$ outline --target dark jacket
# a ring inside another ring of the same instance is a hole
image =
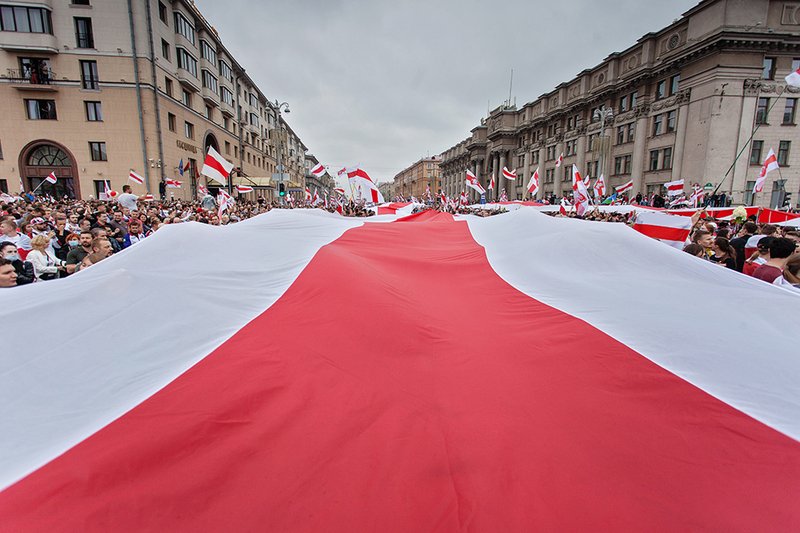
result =
[[[32,283],[35,279],[33,264],[27,261],[17,260],[12,262],[12,264],[17,274],[17,285],[23,285]]]

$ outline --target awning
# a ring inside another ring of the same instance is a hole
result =
[[[239,185],[243,185],[262,188],[276,188],[272,181],[270,177],[246,177],[236,176],[232,178],[234,186]]]

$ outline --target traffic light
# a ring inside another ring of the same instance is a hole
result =
[[[785,192],[784,195],[783,203],[783,207],[791,207],[791,192]]]
[[[285,185],[282,181],[280,184],[279,182],[279,196],[282,197],[286,195],[286,192]]]

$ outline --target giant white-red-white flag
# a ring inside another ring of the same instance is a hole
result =
[[[531,195],[536,195],[539,189],[539,167],[537,167],[530,179],[527,185],[527,192]]]
[[[234,166],[233,163],[228,162],[225,158],[216,151],[213,147],[209,146],[208,150],[201,173],[209,178],[222,184],[226,185],[229,176]]]
[[[658,240],[675,248],[682,249],[688,240],[691,229],[693,225],[693,221],[690,217],[665,214],[657,211],[645,210],[641,210],[636,212],[633,228],[643,234]]]
[[[756,180],[753,190],[753,193],[759,193],[763,191],[763,188],[767,178],[768,173],[774,170],[779,170],[779,165],[773,149],[770,149],[761,168],[759,175]]]
[[[466,169],[466,182],[465,180],[466,185],[481,194],[485,194],[486,191],[472,171]]]

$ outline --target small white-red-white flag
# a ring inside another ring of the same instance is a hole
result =
[[[567,207],[571,207],[567,201],[566,198],[562,198],[560,203],[559,210],[560,214],[564,215],[562,216],[567,216]]]
[[[779,170],[779,165],[773,149],[770,149],[761,168],[759,175],[754,185],[753,193],[758,193],[762,192],[768,173],[774,170]]]
[[[606,187],[604,176],[601,174],[597,179],[594,186],[594,192],[596,197],[599,198],[605,195]]]
[[[539,168],[538,166],[532,175],[528,184],[527,185],[527,192],[531,195],[536,195],[539,189]]]
[[[305,199],[306,201],[310,201],[312,198],[311,192],[309,188],[307,186],[305,189]]]
[[[246,193],[252,192],[254,190],[252,186],[242,185],[236,185],[236,188],[237,192],[241,194]]]
[[[693,207],[698,207],[699,203],[704,200],[705,193],[704,189],[697,184],[693,185],[693,191],[690,197],[690,201],[693,203]]]
[[[315,177],[320,178],[326,173],[326,169],[325,166],[320,163],[309,171],[315,176]]]
[[[496,185],[495,176],[493,172],[490,179],[490,182],[486,189],[489,190],[494,190]]]
[[[44,180],[52,184],[56,184],[57,182],[57,178],[54,172],[51,172]]]
[[[448,204],[448,200],[444,192],[440,192],[440,201],[443,206],[445,206]]]
[[[220,189],[217,197],[218,209],[218,216],[221,217],[223,212],[228,209],[234,205],[234,200],[224,189]]]
[[[198,195],[202,197],[206,196],[208,194],[208,190],[205,185],[201,184],[199,185],[198,186]]]
[[[572,168],[573,186],[573,198],[577,214],[582,216],[588,209],[590,205],[590,201],[588,189],[585,182],[581,176],[576,165],[573,164]]]
[[[234,165],[228,161],[216,151],[213,147],[209,146],[207,155],[200,173],[211,179],[225,185]]]
[[[468,196],[466,192],[465,191],[461,193],[460,197],[460,201],[461,205],[467,205],[468,203]]]
[[[665,183],[664,186],[667,190],[667,196],[677,196],[684,193],[684,179],[677,180]]]
[[[556,161],[556,165],[555,163],[556,168],[560,167],[563,162],[564,156],[563,151],[559,156],[557,160]]]
[[[484,188],[479,182],[476,176],[468,169],[466,172],[466,185],[471,188],[475,190],[481,194],[485,194],[486,190]],[[466,196],[466,193],[463,194]]]
[[[164,181],[166,189],[167,188],[181,188],[182,184],[180,181],[171,179],[165,179]]]
[[[319,203],[320,199],[319,197],[317,188],[315,187],[312,203],[313,204],[315,205]]]
[[[504,178],[511,180],[515,180],[517,179],[517,175],[515,171],[511,171],[507,168],[503,166],[502,173]]]
[[[139,184],[144,184],[144,178],[140,175],[135,172],[135,171],[131,170],[128,177],[129,181],[132,181]]]
[[[800,68],[799,70],[794,71],[785,77],[785,82],[786,80],[787,85],[795,87],[800,88]]]
[[[630,181],[615,188],[616,192],[620,194],[624,193],[632,189],[634,185],[633,180],[630,180]]]

